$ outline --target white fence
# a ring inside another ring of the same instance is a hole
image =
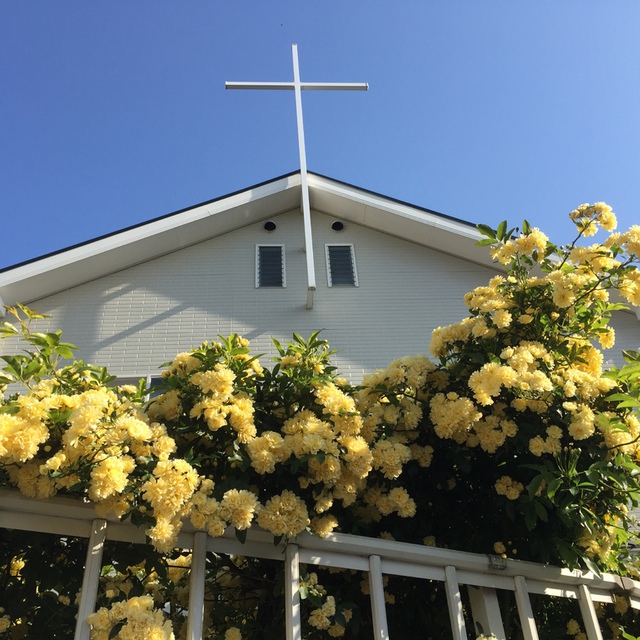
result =
[[[389,640],[383,584],[383,575],[395,575],[443,582],[445,586],[453,640],[468,640],[460,588],[464,584],[468,591],[473,621],[481,624],[485,634],[493,633],[499,640],[506,640],[496,589],[514,592],[525,640],[540,640],[528,594],[540,594],[578,599],[588,640],[603,640],[594,604],[598,602],[614,603],[614,594],[624,593],[633,608],[640,609],[640,582],[607,574],[602,576],[516,560],[335,533],[324,540],[304,533],[286,545],[274,546],[272,534],[252,529],[242,545],[231,532],[220,538],[211,538],[206,533],[185,527],[178,540],[178,546],[192,551],[187,640],[202,639],[205,589],[205,565],[207,552],[235,554],[285,562],[285,592],[286,640],[301,640],[302,634],[298,589],[301,564],[356,570],[368,573],[374,636],[374,640]],[[89,640],[90,630],[85,618],[95,609],[101,567],[103,546],[106,540],[135,543],[146,543],[143,531],[127,523],[97,518],[92,506],[70,498],[56,497],[47,501],[30,500],[11,490],[0,489],[0,528],[24,530],[89,539],[80,603],[74,640]]]

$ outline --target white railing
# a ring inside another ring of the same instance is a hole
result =
[[[598,602],[613,603],[615,594],[624,593],[633,608],[640,609],[640,582],[608,574],[603,576],[516,560],[343,534],[335,534],[323,539],[304,533],[285,545],[274,546],[272,535],[260,530],[249,530],[245,543],[240,543],[231,531],[218,539],[186,526],[178,538],[178,546],[192,551],[187,640],[201,640],[203,632],[206,552],[211,552],[277,560],[285,563],[286,640],[301,640],[302,632],[298,589],[301,564],[368,572],[374,636],[374,640],[389,640],[382,575],[392,575],[439,581],[445,585],[453,640],[467,640],[460,585],[467,586],[473,621],[481,624],[485,634],[493,633],[498,640],[506,640],[496,589],[514,592],[524,640],[539,640],[529,594],[542,594],[578,600],[588,640],[603,640],[594,604]],[[56,497],[46,501],[29,500],[12,490],[0,489],[0,528],[23,530],[89,539],[75,636],[75,640],[89,640],[90,630],[85,618],[95,609],[102,561],[102,550],[106,540],[145,544],[144,532],[131,524],[97,518],[93,506],[70,498]]]

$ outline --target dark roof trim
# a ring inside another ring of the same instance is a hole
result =
[[[409,207],[453,221],[460,223],[475,229],[477,225],[466,220],[459,218],[417,205],[365,188],[327,176],[314,172],[309,171],[309,173],[315,176],[326,179],[351,188],[367,193],[374,196],[380,197],[392,202]]]

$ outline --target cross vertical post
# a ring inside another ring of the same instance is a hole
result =
[[[307,300],[306,307],[308,311],[313,308],[313,299],[316,288],[314,256],[313,248],[309,193],[308,184],[306,156],[302,108],[302,104],[297,44],[292,44],[292,54],[294,78],[294,85],[300,166],[301,184],[301,195],[305,242],[305,250],[308,279]]]
[[[303,216],[304,232],[304,245],[306,256],[308,283],[306,309],[312,309],[314,294],[316,289],[315,268],[313,248],[310,206],[302,108],[301,90],[368,90],[368,83],[313,83],[301,82],[300,78],[297,45],[293,43],[292,51],[294,82],[225,82],[225,89],[259,89],[282,90],[293,90],[295,95],[296,113],[301,181],[301,207]]]

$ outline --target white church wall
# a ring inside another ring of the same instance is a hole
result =
[[[262,222],[30,303],[38,311],[53,317],[41,326],[44,331],[62,327],[66,339],[76,343],[84,360],[106,365],[115,375],[146,375],[158,372],[158,366],[178,353],[222,334],[239,333],[250,339],[254,352],[274,355],[270,335],[286,343],[294,331],[306,336],[319,328],[339,354],[334,359],[341,372],[358,382],[364,373],[383,366],[401,354],[428,353],[430,333],[435,327],[457,321],[466,315],[462,297],[470,288],[485,283],[495,271],[355,224],[345,224],[344,231],[336,232],[330,228],[334,218],[314,211],[313,219],[317,288],[313,310],[305,309],[307,281],[301,215],[293,211],[274,218],[278,228],[266,233]],[[284,244],[286,256],[286,288],[255,288],[255,248],[256,244]],[[359,287],[327,287],[325,243],[354,244]]]
[[[293,211],[275,217],[276,229],[268,233],[261,222],[29,303],[39,312],[53,316],[37,325],[44,331],[62,328],[66,339],[78,345],[83,360],[107,366],[112,373],[124,376],[144,376],[158,373],[158,367],[177,353],[224,334],[239,333],[251,340],[254,353],[265,353],[265,361],[275,354],[270,337],[286,343],[295,331],[306,337],[318,328],[338,353],[333,359],[341,372],[357,383],[366,372],[385,366],[393,359],[406,354],[428,353],[431,330],[457,321],[467,315],[462,296],[474,287],[486,283],[497,271],[349,222],[338,233],[330,227],[336,218],[313,211],[314,250],[317,286],[313,310],[306,310],[307,279],[301,214]],[[286,288],[255,288],[255,258],[256,244],[280,244],[286,247]],[[351,244],[354,248],[359,287],[328,287],[325,251],[325,244]],[[621,365],[620,349],[637,349],[640,345],[640,325],[634,313],[618,313],[613,323],[617,336],[616,347],[605,354],[606,361]],[[11,352],[16,343],[2,341],[0,352]]]
[[[619,367],[625,363],[622,354],[622,350],[631,350],[640,351],[640,321],[634,311],[621,311],[613,314],[610,325],[614,328],[616,341],[614,347],[604,351],[604,359],[606,364],[613,364]]]

